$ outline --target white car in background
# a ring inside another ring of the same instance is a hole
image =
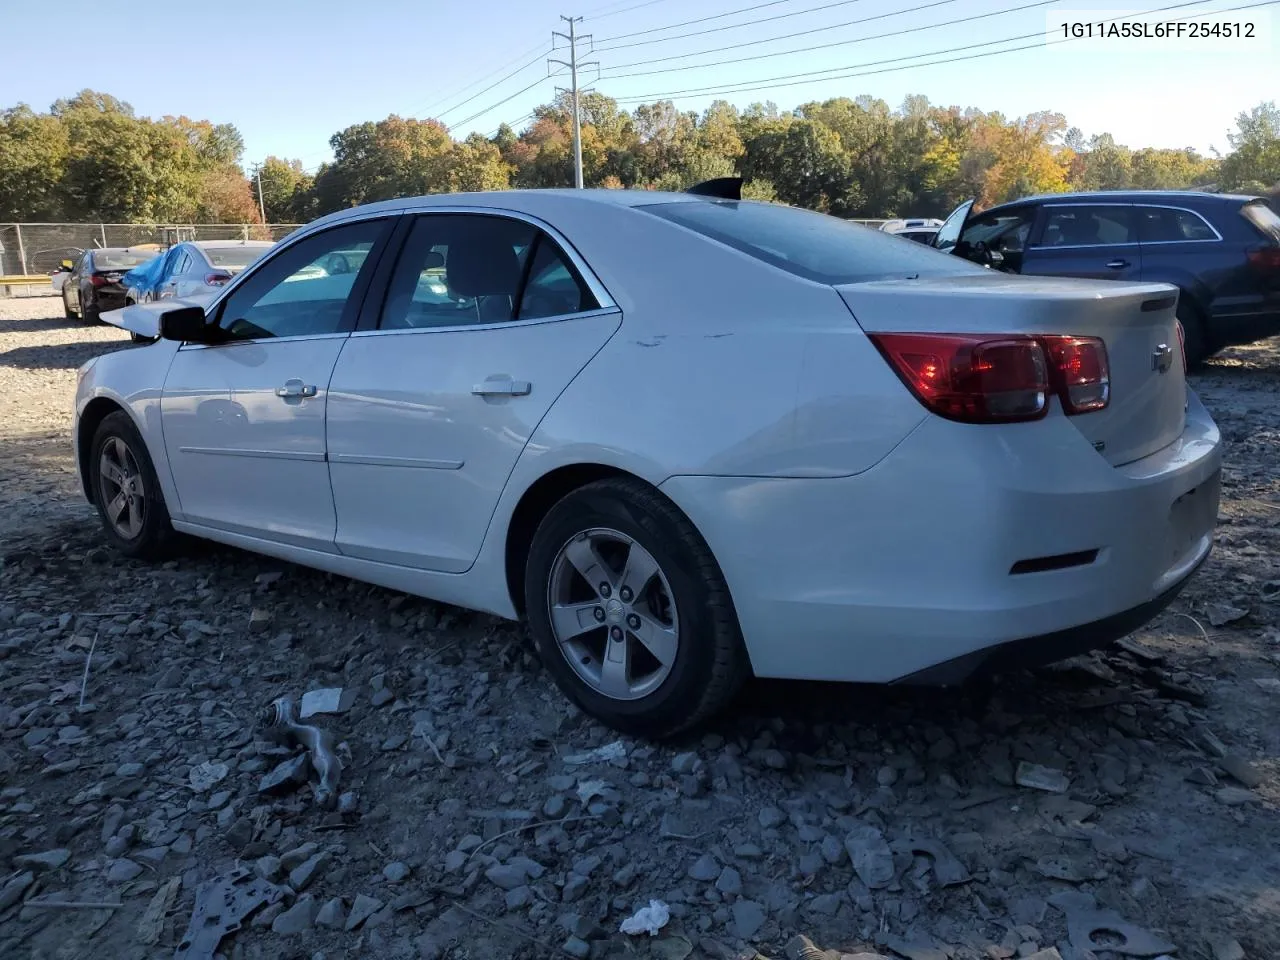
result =
[[[232,279],[275,245],[269,241],[235,240],[181,241],[162,255],[164,259],[154,282],[145,289],[129,288],[128,299],[132,304],[173,298],[186,300],[210,298]]]
[[[1144,624],[1171,601],[1209,554],[1219,499],[1220,434],[1186,381],[1175,318],[1177,291],[1166,284],[1014,277],[826,215],[779,205],[644,191],[538,190],[397,199],[335,213],[296,232],[202,305],[155,303],[121,310],[119,324],[159,342],[102,356],[79,369],[73,443],[86,497],[98,507],[107,540],[128,557],[162,556],[178,531],[527,623],[547,669],[566,695],[603,722],[638,735],[667,737],[723,708],[746,676],[877,682],[955,682],[977,669],[1056,659],[1108,643]]]

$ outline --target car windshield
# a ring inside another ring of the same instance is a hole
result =
[[[140,252],[120,250],[101,250],[93,253],[92,257],[93,269],[98,270],[127,270],[146,262],[156,256],[155,252],[149,250]]]
[[[919,244],[906,243],[892,234],[851,223],[836,217],[792,207],[747,201],[716,201],[650,203],[636,209],[667,219],[801,277],[821,283],[840,284],[895,278],[962,274],[984,269]]]
[[[261,247],[237,246],[233,247],[202,248],[202,252],[212,265],[216,267],[246,267],[265,253],[268,248]]]

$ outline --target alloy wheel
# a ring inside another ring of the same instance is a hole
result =
[[[603,696],[617,700],[637,700],[654,692],[670,674],[679,648],[679,621],[671,585],[652,554],[628,535],[609,528],[592,528],[574,536],[561,547],[552,564],[547,597],[549,618],[553,634],[566,661],[583,682]]]
[[[146,493],[141,470],[136,457],[125,441],[116,435],[108,438],[101,448],[99,462],[99,494],[108,521],[119,536],[132,541],[142,533],[146,512]]]

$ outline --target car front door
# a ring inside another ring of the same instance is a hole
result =
[[[372,329],[354,332],[341,353],[331,382],[328,416],[329,468],[337,514],[337,547],[342,553],[366,559],[444,572],[465,572],[476,559],[500,494],[530,437],[555,400],[620,325],[621,315],[604,290],[549,232],[520,218],[472,213],[431,213],[414,218]]]
[[[1048,203],[1043,206],[1040,221],[1022,258],[1022,274],[1120,280],[1137,280],[1141,277],[1142,259],[1134,209],[1131,204],[1107,203]]]
[[[330,375],[356,317],[377,255],[391,225],[386,217],[348,223],[303,237],[254,269],[211,310],[209,343],[181,345],[168,371],[161,404],[163,434],[183,519],[212,528],[332,552],[336,522],[326,460],[325,417]],[[361,272],[334,277],[314,267],[336,249],[352,247],[372,252]]]

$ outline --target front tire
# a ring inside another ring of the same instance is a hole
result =
[[[130,558],[153,559],[165,556],[176,539],[153,464],[140,433],[127,413],[118,410],[104,418],[96,430],[90,450],[89,468],[91,488],[107,539],[118,552]]]
[[[694,525],[661,493],[641,481],[620,478],[594,482],[572,492],[551,508],[534,535],[526,567],[525,598],[530,630],[544,663],[563,693],[589,715],[623,733],[655,739],[669,738],[703,722],[728,704],[750,671],[734,607],[719,565]]]
[[[78,315],[72,311],[64,289],[64,291],[61,296],[64,307],[64,318],[70,320],[79,319]]]

